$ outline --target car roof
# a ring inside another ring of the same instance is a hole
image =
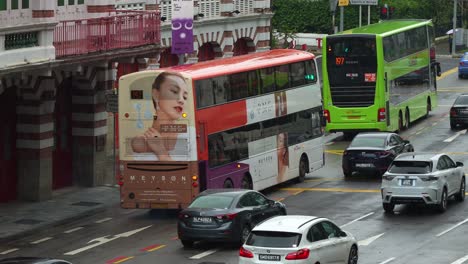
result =
[[[404,153],[397,156],[394,160],[395,161],[437,161],[441,155],[447,155],[443,153],[425,153],[411,152],[409,153]]]
[[[300,233],[310,224],[316,223],[319,219],[323,220],[326,218],[315,217],[317,216],[297,215],[286,215],[282,216],[278,216],[270,218],[262,222],[253,228],[253,231],[267,231],[290,232],[295,232]]]
[[[210,189],[206,190],[199,194],[199,196],[203,196],[216,194],[226,196],[235,197],[244,194],[248,192],[252,192],[254,190],[244,189],[240,189],[226,188],[224,189]]]
[[[378,137],[385,138],[391,135],[396,133],[388,132],[363,132],[358,134],[357,133],[356,137],[361,137],[365,136],[366,137]]]

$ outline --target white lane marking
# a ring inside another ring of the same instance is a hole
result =
[[[207,256],[212,254],[218,251],[216,250],[218,249],[212,249],[214,250],[209,250],[204,252],[191,257],[189,258],[192,259],[200,259]]]
[[[326,146],[330,145],[335,144],[333,143],[335,142],[331,141],[326,143],[323,145],[328,145]]]
[[[438,237],[443,235],[447,233],[461,225],[467,222],[468,222],[468,219],[463,220],[465,221],[460,222],[452,227],[436,235]]]
[[[83,229],[83,227],[78,227],[65,231],[63,232],[67,234]]]
[[[63,254],[66,255],[74,255],[90,249],[96,247],[114,240],[120,238],[124,238],[129,237],[148,228],[152,226],[153,225],[149,225],[149,226],[126,232],[113,236],[106,236],[93,239],[88,242],[88,244],[92,243],[94,243],[85,247],[81,248],[65,253]]]
[[[367,214],[352,221],[348,223],[341,226],[340,227],[342,228],[355,222],[360,220],[373,214],[374,214],[374,212],[370,212],[372,213]]]
[[[360,246],[367,246],[377,239],[385,234],[386,233],[382,233],[375,236],[371,237],[370,237],[366,239],[359,241],[358,244]]]
[[[46,237],[44,238],[43,238],[39,240],[31,242],[31,244],[38,244],[49,240],[53,238],[51,237]]]
[[[393,258],[390,258],[378,264],[385,264],[390,262],[396,259],[394,258],[396,257],[391,257]]]
[[[95,223],[102,223],[110,220],[113,218],[106,218],[99,220],[95,221]]]
[[[0,255],[5,255],[16,251],[20,249],[17,248],[14,248],[12,249],[1,252],[0,251]]]
[[[465,256],[451,263],[452,264],[463,264],[467,259],[468,261],[468,255]]]
[[[466,134],[467,130],[468,129],[463,129],[465,130],[462,130],[458,132],[454,135],[452,137],[448,138],[445,140],[443,141],[446,142],[451,142],[457,138],[459,136],[463,134]]]

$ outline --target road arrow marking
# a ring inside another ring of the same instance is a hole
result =
[[[468,261],[468,255],[466,256],[465,256],[459,259],[454,262],[450,263],[453,264],[463,264],[467,259]]]
[[[386,233],[381,233],[381,234],[368,238],[364,240],[359,241],[358,244],[360,246],[367,246],[377,239],[384,235]]]
[[[396,257],[391,257],[393,258],[390,258],[378,264],[385,264],[390,262],[396,259],[394,258]]]
[[[7,251],[0,252],[0,255],[4,255],[20,250],[17,248],[12,248],[14,249],[5,250]]]
[[[467,130],[468,129],[463,129],[465,130],[462,130],[458,132],[454,135],[452,137],[448,138],[445,140],[443,141],[446,142],[451,142],[457,138],[459,136],[463,134],[466,134]]]
[[[439,237],[447,233],[461,225],[467,222],[468,222],[468,219],[466,219],[463,221],[458,223],[452,227],[436,235],[436,237]]]
[[[30,243],[33,244],[38,244],[49,240],[53,238],[51,237],[46,237],[44,238]]]
[[[63,254],[66,255],[74,255],[90,249],[101,245],[112,241],[119,238],[123,238],[131,236],[148,228],[152,226],[153,225],[149,225],[149,226],[126,232],[110,237],[109,236],[109,235],[102,237],[96,238],[91,240],[86,244],[95,243],[79,249],[77,249]]]
[[[372,213],[369,213],[354,220],[348,223],[341,226],[339,227],[342,228],[353,223],[358,221],[373,214],[374,214],[374,212],[370,212]]]

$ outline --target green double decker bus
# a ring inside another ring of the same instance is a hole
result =
[[[324,116],[327,120],[326,131],[331,132],[343,132],[346,139],[350,138],[356,133],[364,131],[400,131],[408,128],[411,122],[420,118],[428,116],[429,112],[437,106],[437,92],[436,77],[440,75],[440,65],[435,59],[434,33],[432,21],[428,20],[391,20],[353,29],[325,37],[323,41],[323,98]]]

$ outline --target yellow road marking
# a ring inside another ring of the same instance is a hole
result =
[[[150,252],[160,249],[166,246],[167,245],[162,245],[148,250],[146,251]]]
[[[130,257],[129,257],[119,260],[115,262],[112,263],[115,264],[116,264],[124,262],[133,258],[135,257],[132,256]]]
[[[367,189],[360,189],[340,188],[282,188],[279,190],[294,191],[313,191],[332,192],[345,192],[364,193],[380,193],[380,190],[376,189],[375,190]]]
[[[345,150],[325,150],[326,153],[334,154],[338,155],[342,155],[344,151]]]
[[[449,75],[453,74],[453,73],[457,72],[458,68],[459,67],[455,67],[451,69],[442,73],[440,77],[439,75],[436,79],[436,80],[440,80],[448,76]]]
[[[315,182],[328,181],[332,181],[343,180],[343,178],[323,178],[321,179],[315,179],[305,180],[305,182]]]
[[[305,190],[300,190],[298,191],[293,193],[293,195],[297,195],[303,192]]]
[[[281,198],[275,201],[280,202],[284,200],[286,198]]]

